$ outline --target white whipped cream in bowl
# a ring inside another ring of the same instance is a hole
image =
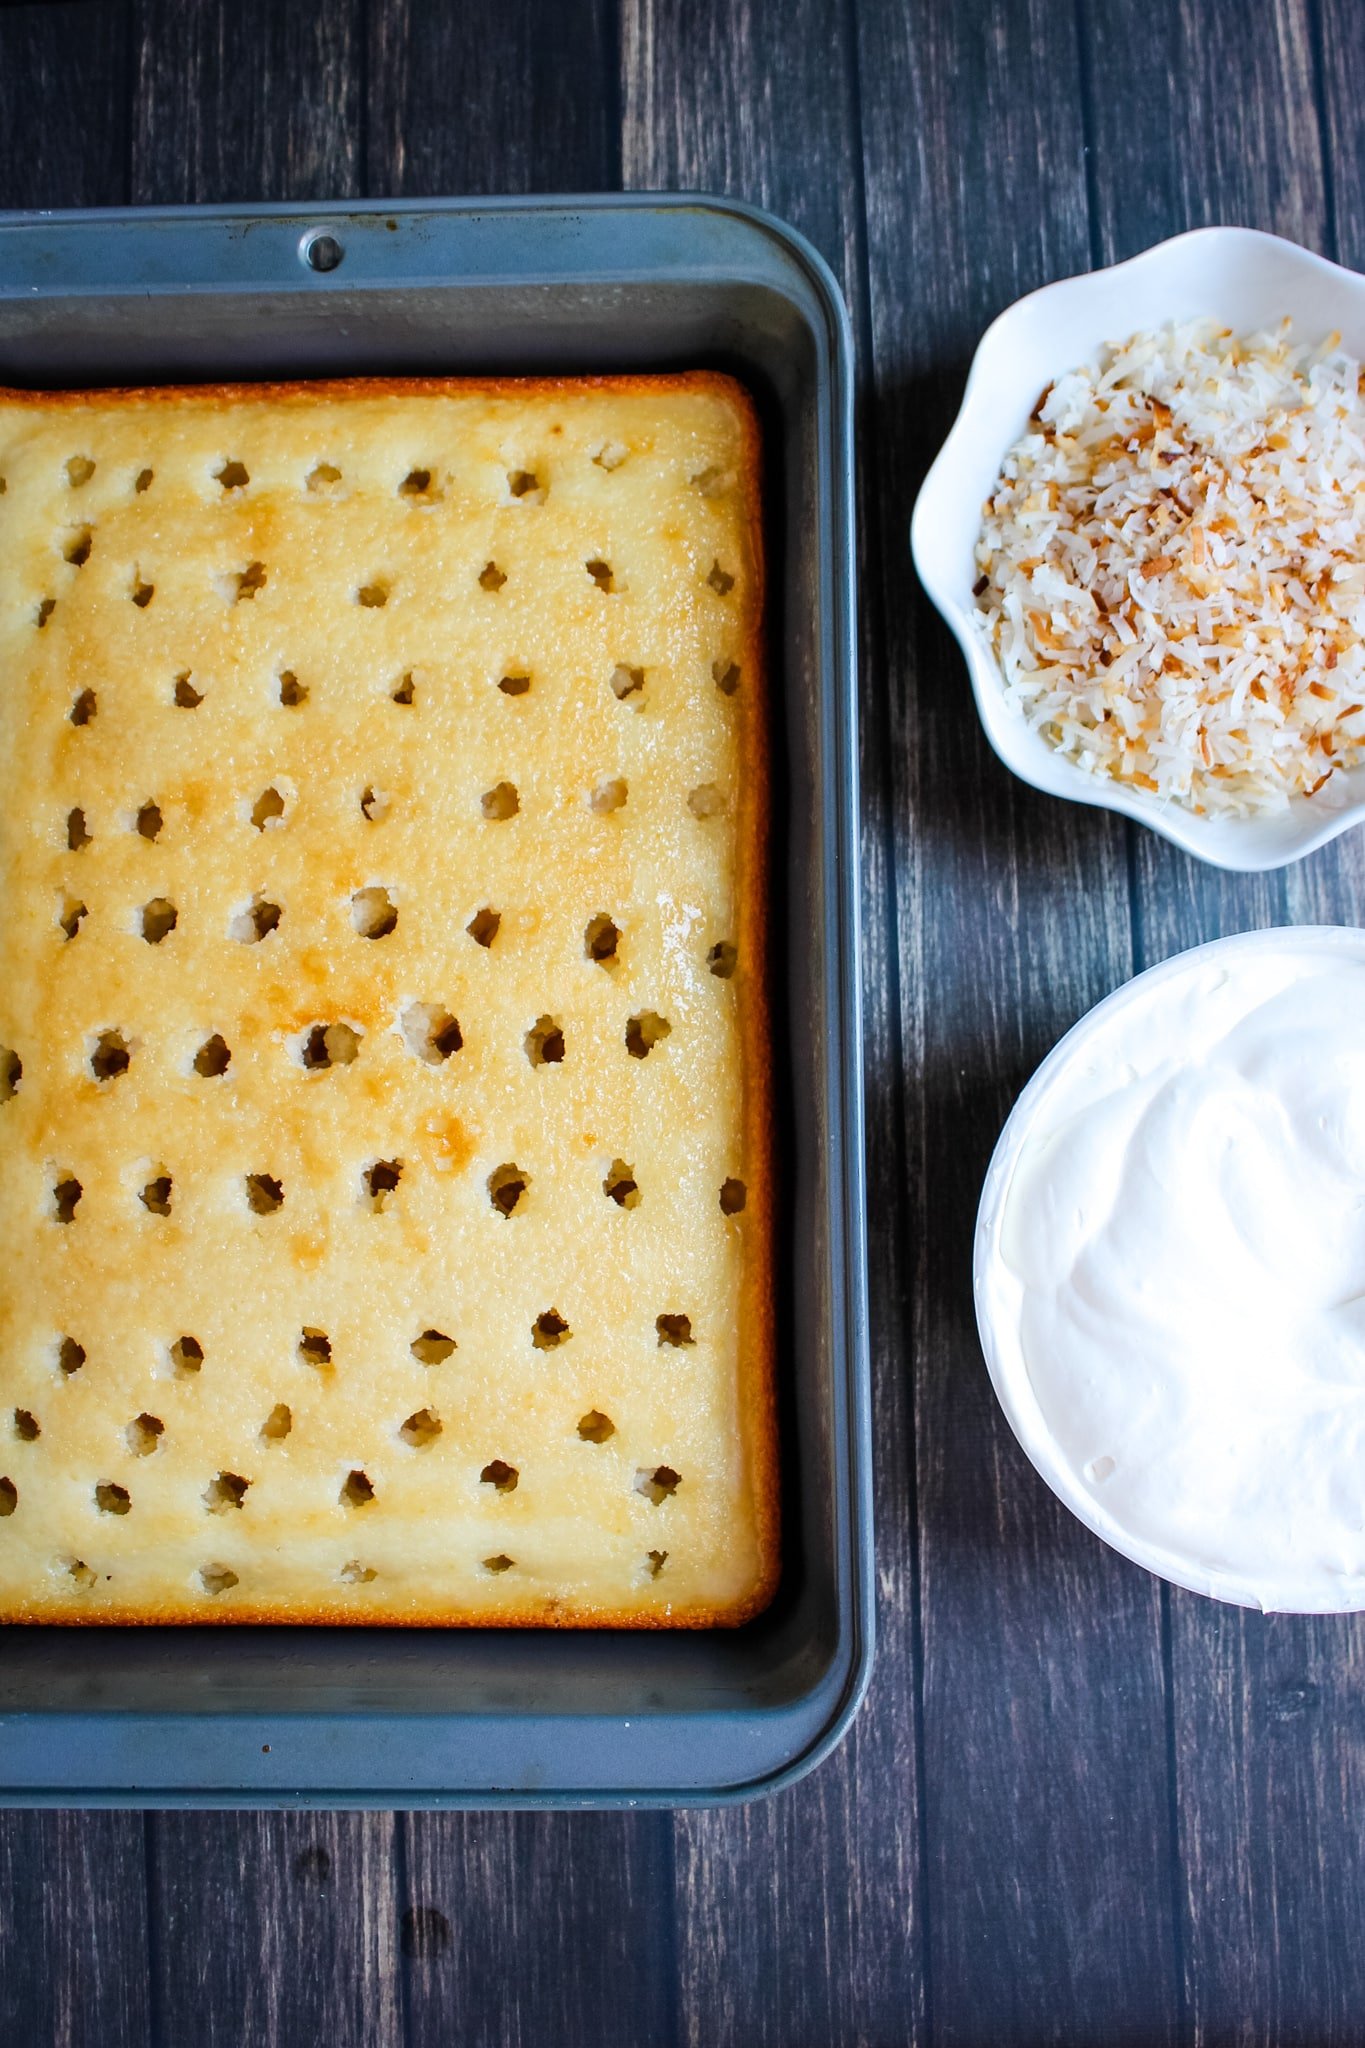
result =
[[[1177,1584],[1236,1604],[1303,1613],[1365,1609],[1365,930],[1315,927],[1256,932],[1200,946],[1140,975],[1090,1011],[1041,1064],[1006,1123],[985,1180],[975,1238],[977,1324],[996,1393],[1026,1453],[1060,1498],[1091,1530],[1133,1560]]]

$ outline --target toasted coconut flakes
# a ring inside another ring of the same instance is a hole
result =
[[[1047,388],[986,505],[977,555],[977,621],[1000,664],[1008,699],[1048,741],[1088,771],[1133,783],[1203,813],[1272,811],[1321,788],[1334,769],[1365,761],[1365,734],[1342,730],[1365,701],[1365,377],[1333,336],[1314,348],[1293,345],[1289,330],[1238,339],[1208,320],[1137,335]]]

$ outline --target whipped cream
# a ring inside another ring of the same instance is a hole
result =
[[[1088,1016],[1043,1065],[1007,1124],[986,1182],[977,1238],[977,1316],[996,1388],[1020,1439],[1054,1489],[1098,1533],[1146,1566],[1199,1591],[1269,1609],[1320,1611],[1365,1608],[1365,931],[1317,928],[1256,933],[1198,949],[1139,977]]]

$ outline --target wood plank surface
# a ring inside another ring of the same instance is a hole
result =
[[[1218,876],[1139,829],[1026,791],[990,755],[971,709],[960,654],[914,584],[905,535],[917,485],[950,422],[979,332],[1020,291],[1210,220],[1267,226],[1365,269],[1365,12],[1352,0],[759,0],[507,0],[491,11],[453,0],[0,0],[0,206],[689,186],[733,193],[785,213],[828,257],[848,296],[859,351],[865,1060],[878,1499],[879,1662],[867,1707],[843,1748],[790,1793],[735,1811],[665,1815],[0,1814],[0,2042],[106,2048],[209,2043],[627,2048],[976,2048],[1365,2042],[1365,1708],[1365,1622],[1246,1615],[1163,1589],[1091,1540],[1034,1477],[991,1399],[971,1316],[969,1250],[979,1179],[1004,1114],[1040,1055],[1083,1009],[1139,967],[1216,933],[1280,921],[1365,921],[1365,833],[1269,879]]]
[[[896,900],[912,1175],[907,1228],[918,1253],[913,1338],[923,1614],[926,1873],[930,2039],[959,2043],[1173,2039],[1175,1986],[1159,1596],[1154,1582],[1098,1546],[1057,1504],[1020,1453],[991,1396],[974,1330],[970,1285],[971,1231],[983,1170],[1010,1101],[1053,1038],[1131,971],[1125,837],[1114,819],[1031,795],[990,756],[972,711],[960,655],[906,571],[904,535],[915,490],[953,416],[969,351],[993,314],[1024,290],[1089,263],[1079,61],[1072,15],[1042,4],[959,7],[925,0],[909,8],[859,10],[873,333],[873,436],[888,619],[877,686],[891,690],[896,801]]]

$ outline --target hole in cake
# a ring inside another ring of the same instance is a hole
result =
[[[529,1185],[529,1177],[515,1163],[507,1163],[494,1169],[488,1178],[487,1185],[492,1206],[504,1217],[513,1216]]]
[[[721,496],[731,487],[733,480],[732,473],[712,464],[690,478],[690,483],[704,496],[710,498]]]
[[[277,788],[270,786],[257,798],[250,811],[250,822],[259,831],[263,832],[266,828],[282,819],[285,811],[285,802]]]
[[[250,1482],[245,1477],[223,1470],[209,1484],[202,1496],[206,1509],[212,1513],[223,1513],[230,1509],[241,1510]]]
[[[66,940],[69,941],[75,938],[82,922],[88,914],[87,906],[81,901],[69,897],[64,899],[58,922]]]
[[[584,949],[587,958],[599,964],[610,967],[617,963],[618,949],[621,933],[608,913],[602,912],[593,917],[585,928]]]
[[[507,486],[510,497],[515,500],[533,503],[543,503],[547,494],[546,487],[542,486],[536,473],[520,469],[507,473]]]
[[[325,1071],[334,1066],[348,1065],[354,1062],[358,1054],[362,1034],[343,1021],[329,1024],[318,1023],[311,1027],[301,1044],[299,1055],[302,1064],[308,1071]]]
[[[276,1213],[283,1204],[284,1196],[282,1184],[278,1178],[264,1173],[255,1173],[246,1175],[245,1182],[246,1196],[249,1207],[254,1214],[263,1215]]]
[[[324,1367],[331,1364],[333,1354],[331,1341],[328,1335],[318,1328],[304,1327],[301,1332],[298,1345],[298,1354],[303,1361],[315,1367]]]
[[[668,1557],[668,1551],[652,1550],[646,1554],[646,1567],[651,1578],[657,1579],[661,1573]]]
[[[732,590],[735,580],[734,576],[723,569],[718,560],[714,560],[706,580],[712,589],[720,596],[725,596]]]
[[[163,815],[159,806],[154,800],[149,800],[141,806],[135,816],[134,827],[138,834],[150,842],[156,842],[163,828]]]
[[[711,973],[721,979],[731,979],[737,964],[737,948],[732,942],[721,941],[713,945],[708,952],[707,961]]]
[[[727,696],[735,694],[741,679],[741,671],[738,665],[732,661],[726,662],[718,661],[712,664],[712,675],[718,689]]]
[[[386,581],[374,581],[358,588],[356,595],[357,602],[363,608],[383,608],[388,602],[391,587]]]
[[[532,1344],[538,1351],[556,1348],[569,1339],[572,1333],[569,1323],[552,1307],[538,1316],[532,1328]]]
[[[66,1175],[56,1181],[52,1191],[54,1221],[67,1226],[74,1220],[75,1210],[82,1197],[83,1191],[82,1184],[74,1176]]]
[[[82,727],[90,723],[96,715],[97,707],[97,699],[95,691],[91,688],[85,688],[75,697],[68,716],[73,726]]]
[[[259,1433],[262,1441],[266,1443],[280,1442],[288,1437],[292,1429],[292,1412],[287,1404],[279,1403],[274,1406],[263,1424]]]
[[[636,1490],[656,1505],[671,1497],[681,1482],[680,1475],[667,1465],[661,1465],[652,1472],[643,1469],[637,1470],[634,1484]]]
[[[508,674],[499,679],[498,688],[502,693],[511,697],[519,697],[529,692],[531,685],[531,678],[529,674]]]
[[[747,1191],[745,1183],[739,1179],[731,1177],[724,1181],[720,1190],[719,1204],[723,1214],[730,1217],[739,1213],[746,1207]]]
[[[62,1374],[67,1377],[71,1377],[85,1365],[87,1354],[85,1348],[76,1340],[69,1336],[64,1336],[58,1341],[57,1352],[57,1364]]]
[[[188,670],[177,676],[174,683],[173,696],[174,704],[180,708],[196,708],[203,702],[203,693],[193,686]]]
[[[514,1568],[514,1560],[504,1553],[492,1556],[483,1560],[484,1569],[495,1576]]]
[[[481,1483],[491,1486],[500,1493],[509,1493],[517,1488],[519,1477],[518,1470],[499,1459],[495,1459],[482,1469],[480,1476]]]
[[[204,1359],[203,1347],[194,1336],[186,1334],[173,1341],[169,1347],[169,1357],[174,1374],[179,1377],[192,1375],[200,1372]]]
[[[121,1516],[127,1515],[131,1507],[130,1492],[120,1484],[112,1482],[100,1482],[95,1485],[94,1496],[98,1511]]]
[[[235,913],[229,924],[229,936],[242,943],[260,943],[278,928],[282,917],[282,908],[258,894],[250,902]]]
[[[130,594],[133,604],[140,609],[144,609],[148,607],[154,595],[154,585],[142,579],[139,573],[135,578]]]
[[[17,1407],[13,1412],[13,1427],[15,1436],[22,1441],[30,1442],[38,1439],[41,1433],[40,1426],[31,1411]]]
[[[644,668],[619,665],[613,670],[610,680],[610,686],[616,698],[623,701],[633,696],[642,695],[644,682]]]
[[[345,1564],[338,1575],[344,1583],[353,1584],[373,1583],[377,1576],[376,1570],[354,1560]]]
[[[703,784],[690,791],[687,798],[688,808],[697,819],[704,819],[720,814],[725,809],[725,798],[717,786],[713,784]]]
[[[83,1590],[90,1590],[97,1582],[97,1574],[83,1560],[75,1559],[66,1563],[64,1568],[76,1584]]]
[[[446,1010],[438,1004],[420,1003],[412,1005],[401,1015],[400,1028],[409,1051],[427,1064],[439,1065],[461,1048],[463,1041],[458,1021]]]
[[[599,1445],[606,1442],[615,1432],[615,1424],[603,1412],[593,1409],[581,1417],[577,1425],[577,1434],[582,1440]]]
[[[676,1347],[692,1346],[695,1342],[689,1317],[684,1314],[665,1313],[656,1317],[656,1327],[659,1347],[669,1346]]]
[[[640,1191],[631,1166],[619,1158],[613,1160],[602,1184],[604,1193],[623,1208],[631,1209],[639,1205]]]
[[[592,558],[585,563],[586,571],[598,589],[605,594],[612,594],[615,587],[613,570],[610,565],[600,558]]]
[[[0,1518],[8,1518],[14,1514],[18,1501],[18,1491],[14,1482],[6,1476],[0,1478]]]
[[[628,792],[626,780],[619,778],[610,778],[598,783],[591,793],[589,801],[592,811],[601,814],[610,814],[625,806]]]
[[[524,1042],[526,1055],[533,1067],[562,1063],[565,1055],[565,1042],[562,1027],[555,1018],[542,1014],[527,1033]]]
[[[285,670],[280,673],[278,680],[278,693],[281,706],[296,708],[307,702],[309,692],[307,686],[300,682],[295,672],[291,670]]]
[[[414,703],[415,689],[413,674],[409,671],[404,673],[391,692],[391,698],[393,702],[402,706],[410,706]]]
[[[367,785],[362,791],[359,801],[359,807],[364,818],[369,822],[382,822],[389,816],[392,806],[392,799],[388,794],[377,789],[372,785]]]
[[[484,907],[477,912],[466,927],[468,934],[480,945],[485,948],[491,947],[499,929],[501,920],[501,914],[489,907]]]
[[[264,563],[254,559],[231,579],[232,602],[252,601],[257,593],[266,585],[267,573]]]
[[[178,910],[167,898],[154,898],[142,907],[139,913],[139,927],[141,935],[146,942],[153,945],[160,944],[176,927],[178,920]]]
[[[250,482],[249,474],[241,460],[226,460],[214,474],[216,479],[225,492],[243,488]]]
[[[481,801],[482,812],[485,819],[497,821],[505,820],[516,814],[519,808],[519,800],[516,788],[509,782],[503,781],[483,795]]]
[[[136,1456],[145,1457],[152,1454],[156,1449],[165,1427],[163,1420],[143,1411],[131,1421],[124,1433],[129,1450]]]
[[[353,1508],[360,1508],[373,1502],[375,1495],[374,1486],[363,1470],[356,1468],[350,1471],[342,1485],[339,1497],[341,1504]]]
[[[22,1062],[17,1053],[10,1049],[0,1047],[0,1104],[13,1099],[17,1092],[22,1078]]]
[[[351,921],[356,932],[366,939],[379,940],[393,933],[398,921],[398,911],[388,890],[379,886],[369,886],[358,891],[351,897]]]
[[[658,1014],[650,1011],[645,1011],[632,1016],[628,1021],[625,1034],[625,1040],[628,1051],[633,1058],[644,1059],[655,1046],[670,1035],[672,1026],[669,1021]]]
[[[451,1356],[457,1347],[455,1341],[445,1334],[435,1329],[428,1329],[410,1343],[411,1354],[420,1362],[426,1365],[435,1365],[443,1362]]]
[[[73,488],[78,488],[87,483],[94,474],[96,466],[94,461],[85,455],[75,455],[68,459],[65,466],[68,483]]]
[[[216,1078],[226,1073],[231,1064],[232,1054],[221,1034],[213,1034],[199,1048],[194,1057],[193,1066],[195,1072],[203,1078]]]
[[[508,579],[506,575],[496,563],[490,560],[480,573],[478,580],[480,587],[487,592],[494,593],[500,591]]]
[[[149,467],[145,467],[139,470],[134,480],[134,489],[136,494],[143,494],[150,486],[154,477],[154,471]]]
[[[442,1433],[442,1425],[438,1417],[427,1407],[415,1412],[404,1421],[399,1430],[400,1438],[413,1449],[423,1449],[430,1446]]]
[[[429,502],[433,502],[440,497],[440,490],[433,488],[433,477],[430,469],[415,468],[410,470],[398,487],[398,495],[408,499]]]
[[[340,483],[342,474],[339,468],[329,463],[320,462],[310,471],[305,480],[306,489],[315,493],[329,489]]]
[[[89,1058],[90,1071],[97,1082],[106,1083],[126,1072],[130,1064],[130,1047],[122,1033],[116,1030],[106,1030],[98,1035]]]
[[[626,444],[616,441],[610,441],[603,444],[593,452],[591,459],[595,465],[609,472],[619,467],[628,458],[629,450]]]
[[[72,852],[81,850],[91,842],[92,836],[87,828],[86,815],[83,809],[76,807],[69,812],[67,820],[67,846]]]
[[[362,1175],[363,1198],[374,1211],[382,1212],[389,1196],[398,1188],[403,1169],[401,1160],[379,1160],[366,1167]]]
[[[211,1563],[200,1567],[199,1576],[205,1592],[214,1597],[218,1596],[239,1584],[239,1576],[226,1565]]]
[[[152,1214],[166,1216],[170,1215],[173,1186],[172,1177],[163,1170],[155,1171],[141,1188],[139,1198],[145,1208]]]
[[[44,629],[56,607],[56,598],[48,597],[40,601],[35,614],[35,625],[38,630]]]

